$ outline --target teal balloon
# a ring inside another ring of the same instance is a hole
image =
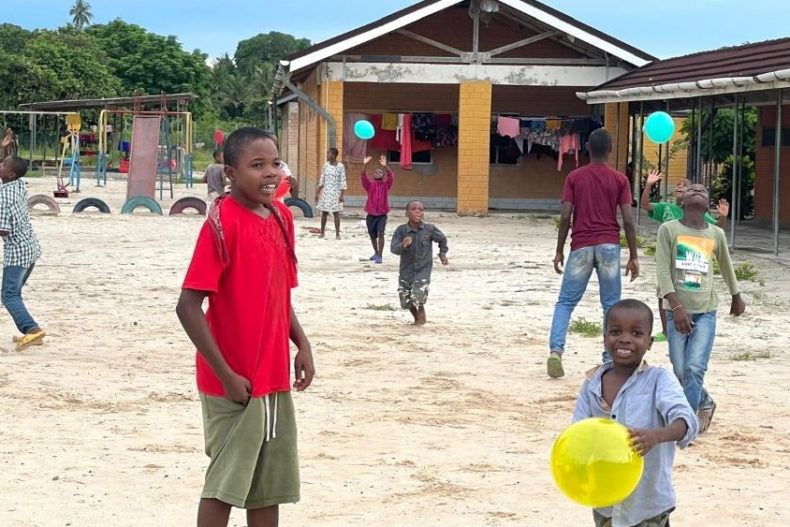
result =
[[[369,121],[365,120],[360,120],[355,124],[354,129],[355,133],[360,139],[364,140],[368,140],[374,137],[375,133],[374,127]]]
[[[675,129],[675,125],[673,120],[670,115],[665,112],[655,112],[649,116],[645,124],[645,132],[648,138],[653,142],[657,144],[663,144],[669,141],[673,136]]]

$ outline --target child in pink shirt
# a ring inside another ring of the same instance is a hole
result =
[[[389,198],[389,193],[394,181],[394,174],[387,164],[387,159],[385,155],[381,155],[379,160],[381,167],[376,169],[373,173],[373,179],[369,178],[366,172],[367,166],[373,157],[367,156],[364,161],[365,168],[361,174],[362,186],[368,195],[364,209],[367,214],[366,221],[367,227],[374,250],[374,255],[369,259],[380,265],[383,260],[383,253],[385,242],[385,232],[387,220],[387,216],[390,211]]]

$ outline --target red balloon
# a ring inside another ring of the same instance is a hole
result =
[[[275,195],[275,199],[282,201],[286,195],[290,192],[291,188],[291,184],[284,179],[283,179],[278,187]]]

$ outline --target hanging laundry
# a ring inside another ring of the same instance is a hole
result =
[[[560,128],[560,135],[565,136],[574,133],[574,128],[575,120],[562,120]]]
[[[559,148],[558,171],[562,171],[563,161],[563,157],[567,154],[575,154],[576,168],[579,166],[579,134],[568,134],[570,135],[561,136]]]
[[[457,127],[452,124],[452,115],[448,114],[440,114],[435,116],[435,121],[437,130],[436,139],[434,145],[438,148],[457,146]]]
[[[561,120],[557,119],[548,119],[550,120],[546,120],[546,130],[549,131],[559,131],[561,127]]]
[[[414,132],[414,138],[421,141],[435,141],[436,133],[436,126],[434,114],[424,113],[415,113],[411,115],[412,123],[412,129]]]
[[[497,122],[497,130],[498,134],[504,137],[517,137],[520,133],[520,119],[514,118],[499,116]]]
[[[400,164],[402,169],[407,170],[412,170],[412,133],[404,133],[401,137],[401,149]],[[411,131],[411,123],[412,115],[409,115],[404,116],[403,125],[404,130]]]
[[[400,142],[402,134],[403,126],[404,114],[400,113],[399,115],[398,113],[398,122],[396,132],[396,138],[398,142]]]
[[[374,127],[375,135],[368,143],[369,148],[374,150],[401,151],[401,140],[396,139],[396,131],[382,130],[381,127],[382,115],[371,115],[369,120]],[[421,152],[433,149],[433,144],[430,142],[415,140],[412,134],[412,152]],[[409,130],[404,126],[402,136]],[[408,114],[404,115],[405,120]]]
[[[397,131],[398,127],[398,114],[392,113],[385,113],[382,117],[382,129],[390,131]]]
[[[357,122],[361,120],[369,120],[369,116],[362,114],[355,114],[349,113],[344,115],[343,126],[343,160],[349,163],[362,164],[366,155],[368,141],[359,138],[356,134],[354,128]]]

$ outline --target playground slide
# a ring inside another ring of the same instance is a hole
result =
[[[143,196],[155,199],[157,168],[158,161],[157,157],[160,128],[160,116],[134,116],[127,193],[127,199],[134,197]]]

